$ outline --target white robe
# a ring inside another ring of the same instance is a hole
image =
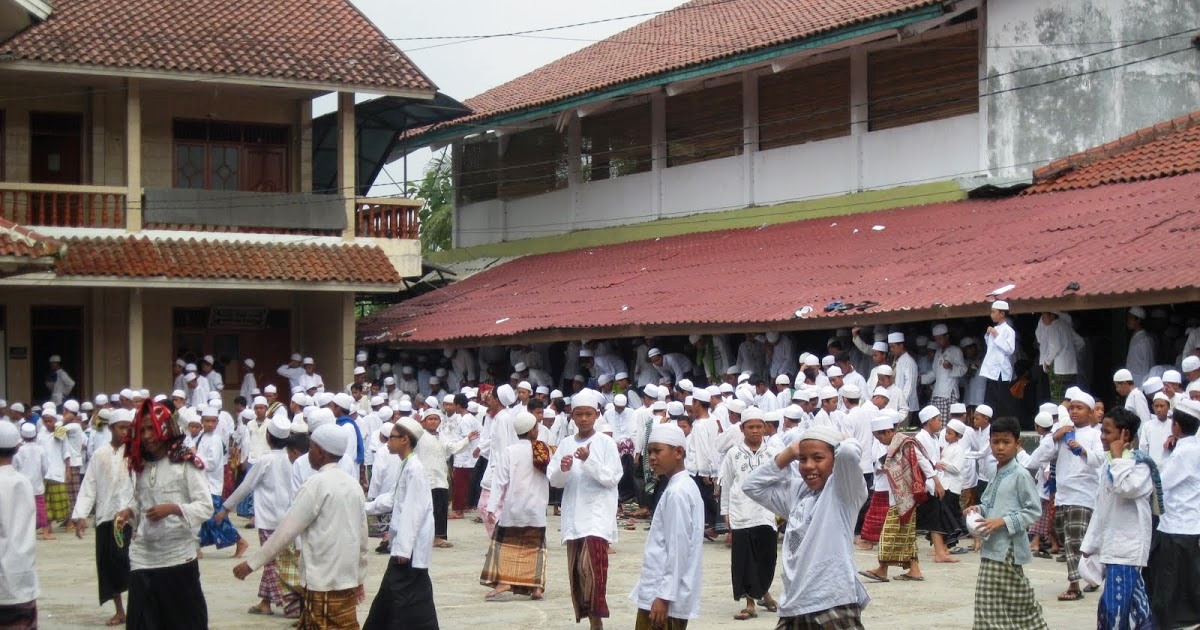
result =
[[[0,466],[0,518],[0,607],[22,604],[36,600],[40,593],[36,568],[35,513],[34,495],[28,480],[11,465]]]
[[[645,545],[640,577],[628,598],[640,609],[649,611],[657,598],[668,602],[667,616],[676,619],[694,619],[698,617],[702,592],[704,509],[698,488],[683,470],[670,478],[655,510]]]

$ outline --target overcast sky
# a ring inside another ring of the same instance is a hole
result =
[[[596,4],[559,0],[447,0],[426,4],[388,0],[351,0],[390,38],[402,38],[453,35],[479,35],[557,26],[664,10],[682,4],[683,0],[611,0]],[[448,44],[446,40],[397,41],[401,49],[449,96],[463,100],[517,77],[587,45],[591,41],[567,41],[561,38],[592,40],[602,39],[649,18],[649,16],[552,31],[534,36],[504,37]],[[388,195],[397,193],[388,176],[399,182],[403,179],[401,162],[385,168],[372,191],[373,195]],[[418,179],[431,155],[424,150],[408,157],[409,180]],[[316,101],[315,115],[331,111],[336,105],[332,96]]]

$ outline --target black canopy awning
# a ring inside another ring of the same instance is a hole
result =
[[[365,196],[389,158],[397,148],[400,135],[407,130],[460,117],[470,113],[470,109],[456,100],[438,92],[432,100],[387,96],[355,104],[355,115],[357,147],[356,196]],[[313,191],[331,193],[338,191],[337,116],[335,111],[313,119]]]

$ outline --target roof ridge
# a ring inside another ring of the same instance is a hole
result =
[[[1200,125],[1200,109],[1160,123],[1131,132],[1112,141],[1054,161],[1035,170],[1033,174],[1033,181],[1035,185],[1053,180],[1069,172],[1155,141],[1172,134]]]

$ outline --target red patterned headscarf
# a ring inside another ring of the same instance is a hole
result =
[[[136,473],[143,470],[145,463],[142,436],[143,430],[147,425],[152,426],[157,440],[167,441],[167,455],[170,461],[178,463],[188,462],[200,469],[204,468],[203,461],[198,458],[192,450],[183,446],[183,437],[178,424],[170,408],[160,403],[147,399],[135,411],[133,425],[125,440],[126,444],[125,455],[128,461],[129,470]]]

